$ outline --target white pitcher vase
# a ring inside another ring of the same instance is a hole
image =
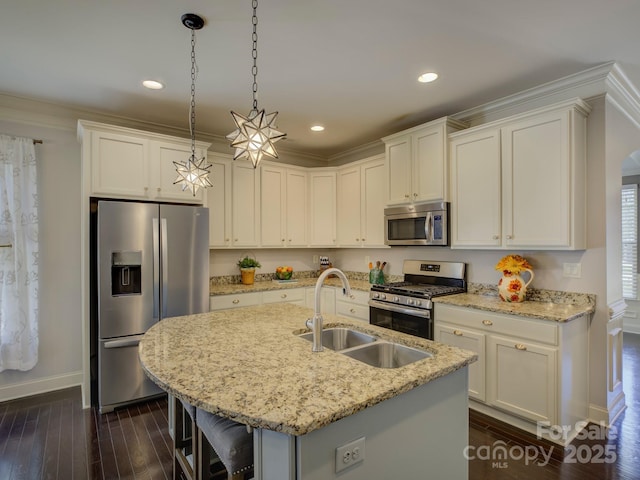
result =
[[[520,273],[503,272],[503,276],[498,283],[498,291],[501,299],[506,302],[524,302],[527,288],[534,278],[534,272],[530,269],[522,269],[522,272],[528,272],[530,277],[526,284],[520,274]]]

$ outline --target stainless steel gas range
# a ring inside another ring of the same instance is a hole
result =
[[[433,340],[433,297],[466,292],[466,264],[457,262],[444,262],[413,260],[405,260],[403,266],[404,281],[395,283],[371,286],[369,305],[370,309],[370,323],[379,326]]]

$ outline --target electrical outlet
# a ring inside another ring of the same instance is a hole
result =
[[[313,259],[313,265],[318,265],[319,263],[319,256],[317,255],[313,255],[312,261]]]
[[[569,278],[581,278],[581,263],[563,263],[563,276]]]
[[[364,461],[365,455],[365,436],[349,443],[336,448],[336,473],[337,473],[353,465]]]

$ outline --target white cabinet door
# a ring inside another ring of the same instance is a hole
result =
[[[476,399],[484,402],[486,398],[485,387],[485,371],[486,367],[485,346],[485,336],[483,333],[461,328],[456,326],[442,323],[437,323],[434,328],[434,339],[438,342],[475,352],[478,356],[477,361],[469,365],[469,377],[468,382],[469,396]]]
[[[325,171],[321,172],[313,172],[309,174],[310,190],[310,210],[309,245],[314,246],[336,247],[336,234],[336,175],[335,171]]]
[[[306,247],[308,243],[307,237],[308,197],[308,183],[307,172],[300,170],[287,169],[286,178],[286,245],[289,247]]]
[[[156,200],[176,201],[187,203],[193,203],[202,204],[204,200],[205,189],[199,189],[194,197],[192,190],[188,189],[183,191],[181,186],[174,183],[177,177],[176,167],[174,162],[185,162],[189,160],[191,156],[191,145],[184,143],[178,143],[154,141],[151,144],[151,157],[154,164],[152,170],[152,185],[155,190],[152,194]],[[204,164],[207,163],[207,151],[196,147],[196,155],[198,159],[204,158]]]
[[[550,422],[552,426],[556,424],[557,399],[556,378],[557,367],[556,360],[557,349],[550,348],[528,342],[524,342],[507,337],[490,336],[487,343],[488,385],[487,402],[491,405],[536,422]]]
[[[450,147],[451,157],[452,187],[451,219],[452,247],[496,247],[501,245],[501,188],[500,129],[488,129],[470,134],[463,134],[452,139]]]
[[[263,164],[260,168],[261,182],[261,200],[260,205],[261,227],[261,245],[267,247],[283,247],[287,244],[285,238],[286,232],[286,212],[285,208],[286,194],[286,169],[278,167]]]
[[[337,190],[338,194],[337,211],[337,223],[338,245],[342,247],[359,247],[362,245],[361,230],[361,196],[360,165],[340,169],[337,174]]]
[[[386,247],[384,243],[384,210],[388,196],[387,191],[386,173],[387,171],[384,157],[380,157],[363,164],[361,167],[361,213],[361,237],[363,246],[372,247]]]
[[[388,204],[401,204],[410,202],[412,195],[411,179],[412,169],[412,142],[411,135],[407,134],[394,139],[386,144],[386,154],[388,166],[388,191],[389,193]]]
[[[260,211],[259,207],[260,191],[259,176],[258,172],[249,161],[233,162],[232,179],[232,238],[233,246],[238,247],[255,247],[259,245],[259,217]]]
[[[231,237],[232,233],[231,220],[231,193],[232,171],[231,159],[214,154],[209,157],[212,167],[211,169],[210,180],[214,187],[207,189],[207,199],[206,204],[209,209],[209,215],[210,219],[209,226],[209,244],[211,248],[227,247],[231,247]]]
[[[540,115],[506,126],[502,130],[503,190],[503,221],[505,234],[504,243],[510,247],[569,247],[571,243],[571,209],[570,200],[572,187],[571,182],[571,154],[569,142],[569,132],[570,120],[568,111]]]
[[[448,178],[446,170],[447,160],[445,155],[447,138],[445,134],[445,126],[441,124],[413,132],[413,168],[412,173],[413,189],[411,193],[413,201],[431,201],[442,200],[446,198],[446,189]]]
[[[126,198],[133,198],[146,199],[151,198],[150,179],[149,141],[145,138],[117,133],[87,130],[90,134],[91,148],[90,156],[91,174],[91,193],[97,195],[105,195]]]

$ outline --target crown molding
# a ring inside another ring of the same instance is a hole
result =
[[[455,114],[450,117],[466,123],[472,126],[482,124],[521,112],[566,99],[578,97],[585,98],[591,98],[606,91],[606,81],[612,71],[616,66],[614,62],[608,62],[601,65],[543,84]]]
[[[607,101],[622,113],[640,129],[640,92],[630,81],[619,65],[615,64],[606,79],[607,93]]]

